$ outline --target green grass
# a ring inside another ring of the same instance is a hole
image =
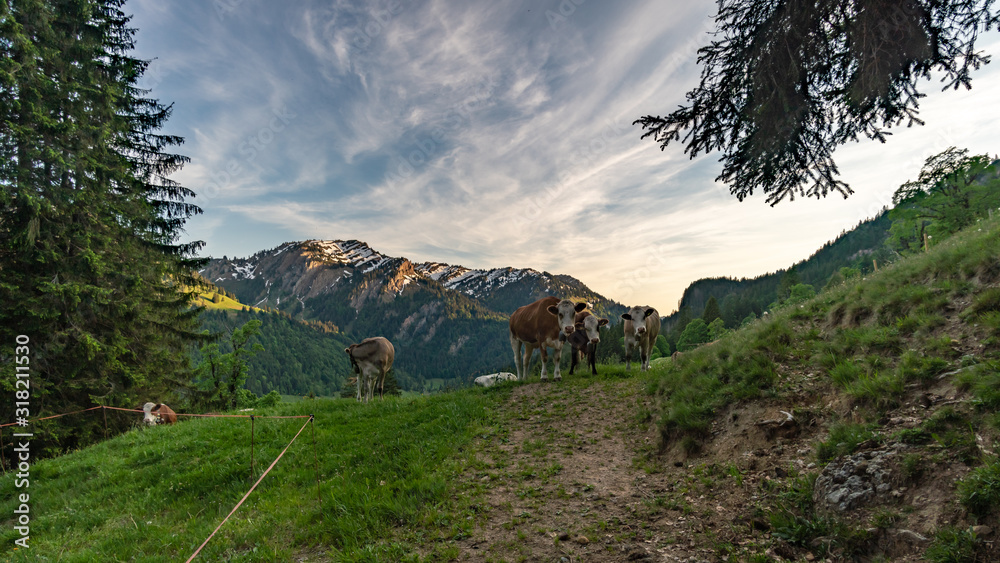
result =
[[[349,400],[321,400],[279,404],[273,412],[284,415],[316,414],[320,507],[311,429],[307,427],[283,458],[198,557],[203,561],[289,561],[298,550],[314,546],[337,561],[403,560],[413,557],[414,545],[433,544],[436,538],[452,539],[469,533],[473,521],[455,516],[464,511],[448,485],[467,461],[462,452],[475,437],[495,432],[493,411],[509,387],[489,390],[472,389],[439,396],[389,399],[364,406]],[[17,536],[10,524],[1,532],[9,561],[155,561],[187,559],[251,486],[249,423],[243,419],[194,419],[172,426],[133,431],[92,447],[32,465],[30,494],[31,524],[31,552],[9,550]],[[271,463],[302,425],[302,420],[256,420],[256,476]],[[0,512],[11,516],[16,505],[13,474],[0,478]]]

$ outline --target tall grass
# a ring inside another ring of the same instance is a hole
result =
[[[959,354],[949,329],[959,338],[984,334],[985,353],[995,353],[1000,340],[1000,292],[993,286],[1000,281],[1000,220],[979,222],[974,229],[962,231],[927,252],[902,259],[876,273],[829,288],[805,303],[771,312],[769,316],[732,333],[712,345],[693,350],[659,370],[652,391],[662,397],[660,416],[663,438],[668,441],[705,431],[720,410],[731,404],[780,392],[786,380],[798,373],[817,371],[856,402],[882,413],[898,406],[909,384],[926,385],[956,365]],[[966,384],[977,389],[981,404],[994,408],[1000,404],[990,391],[992,380]],[[971,303],[960,317],[969,324],[955,329],[955,303],[959,302]]]
[[[415,551],[411,541],[424,542],[428,535],[452,538],[467,533],[472,522],[441,517],[443,507],[456,502],[448,485],[464,464],[463,450],[475,436],[491,432],[493,409],[506,391],[472,389],[433,397],[392,398],[364,406],[349,400],[303,401],[279,405],[271,414],[315,414],[315,455],[311,428],[306,429],[278,464],[199,556],[202,561],[286,561],[310,546],[340,561],[403,560]],[[245,419],[193,419],[174,426],[133,431],[90,448],[31,466],[31,550],[7,551],[9,561],[161,561],[186,559],[220,522],[301,426],[302,420],[256,419],[256,469],[251,475],[249,424]],[[16,505],[13,475],[0,478],[0,512],[11,516]],[[0,534],[7,547],[17,536],[9,521]]]

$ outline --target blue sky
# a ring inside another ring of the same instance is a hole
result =
[[[193,160],[174,177],[199,195],[194,201],[205,213],[188,222],[186,237],[206,241],[205,256],[244,256],[297,239],[360,239],[388,255],[486,268],[510,265],[573,275],[604,295],[630,305],[649,304],[666,314],[674,310],[685,286],[699,278],[713,276],[751,277],[788,266],[890,203],[894,189],[917,174],[924,159],[953,145],[995,155],[1000,124],[1000,64],[990,64],[973,76],[973,90],[941,93],[938,82],[923,82],[922,127],[896,129],[887,144],[865,141],[840,148],[835,156],[854,196],[786,202],[772,208],[758,195],[740,203],[715,179],[721,167],[716,154],[689,160],[679,146],[662,151],[630,123],[643,115],[669,113],[698,81],[696,54],[711,27],[715,1],[682,2],[570,0],[463,2],[439,0],[314,1],[216,0],[131,0],[125,7],[137,29],[137,56],[154,60],[142,84],[175,109],[164,131],[187,139],[179,151]],[[1000,53],[1000,33],[984,35],[978,46],[989,53]]]

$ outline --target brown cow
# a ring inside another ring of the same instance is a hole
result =
[[[164,404],[159,404],[148,402],[143,405],[144,417],[143,422],[148,425],[164,424],[173,424],[177,422],[177,415],[170,407]]]
[[[514,355],[518,379],[525,380],[529,370],[531,357],[535,348],[539,348],[542,362],[541,380],[546,380],[547,347],[554,348],[554,380],[561,380],[560,361],[563,342],[575,331],[575,314],[582,311],[587,307],[586,303],[574,303],[567,299],[560,300],[555,297],[546,297],[531,304],[520,307],[511,315],[509,325],[510,339]],[[521,350],[524,345],[524,352],[522,357]]]
[[[592,374],[597,376],[596,363],[596,349],[600,341],[599,328],[608,324],[609,320],[605,318],[598,318],[589,311],[583,311],[576,314],[575,319],[575,331],[569,336],[568,340],[573,349],[569,374],[573,374],[579,358],[586,354],[588,366],[592,368]]]
[[[383,398],[384,382],[387,373],[392,366],[394,359],[394,347],[388,340],[383,337],[368,338],[357,344],[353,344],[344,350],[349,355],[354,372],[358,374],[357,399],[366,403],[373,398],[374,389],[377,383],[380,398]]]
[[[624,321],[624,331],[626,370],[629,371],[632,351],[636,346],[640,349],[641,371],[649,370],[649,357],[660,329],[660,317],[655,309],[647,306],[643,307],[636,306],[620,316]]]

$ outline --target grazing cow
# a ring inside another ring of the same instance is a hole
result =
[[[144,417],[143,422],[150,426],[160,424],[173,424],[177,422],[177,415],[168,405],[148,402],[143,405]]]
[[[387,373],[392,366],[394,359],[394,347],[386,338],[380,337],[368,338],[357,344],[353,344],[344,350],[349,355],[354,372],[358,375],[358,385],[357,400],[367,403],[373,398],[374,389],[377,383],[380,398],[383,398],[384,382]]]
[[[643,307],[636,306],[620,316],[624,321],[624,331],[626,370],[629,371],[632,351],[636,346],[640,349],[641,371],[649,370],[649,356],[656,339],[659,334],[660,324],[660,317],[655,309],[647,306]]]
[[[583,311],[576,314],[575,319],[575,331],[567,338],[573,349],[569,374],[573,374],[579,358],[581,358],[586,354],[588,364],[592,369],[592,374],[597,376],[596,363],[596,349],[600,341],[599,328],[608,324],[608,319],[595,317],[590,311]]]
[[[529,370],[531,357],[535,348],[539,348],[542,363],[540,380],[546,380],[547,347],[554,348],[554,380],[561,380],[560,361],[563,342],[575,331],[575,315],[587,307],[586,303],[574,303],[567,299],[560,300],[555,297],[546,297],[531,304],[520,307],[511,315],[509,324],[510,340],[514,354],[518,380],[525,380]],[[524,352],[522,357],[521,350],[524,345]]]

